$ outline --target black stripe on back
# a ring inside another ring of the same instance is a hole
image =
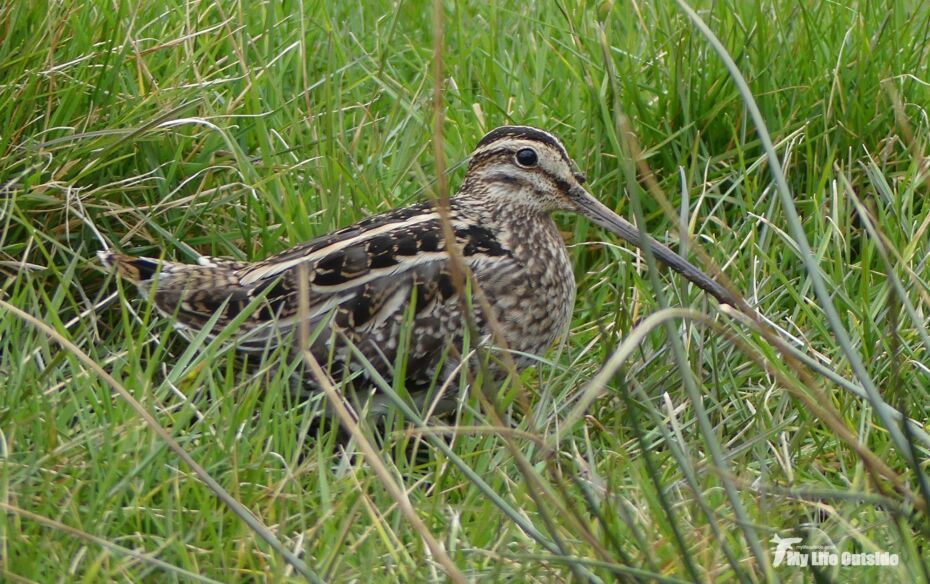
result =
[[[146,258],[138,257],[133,257],[127,261],[138,273],[137,278],[141,281],[148,281],[153,279],[160,267],[160,262]]]
[[[455,229],[455,234],[462,247],[463,254],[467,257],[477,254],[481,254],[491,256],[500,256],[509,255],[510,251],[504,248],[493,232],[486,228],[479,225],[469,225],[466,227],[459,227]]]

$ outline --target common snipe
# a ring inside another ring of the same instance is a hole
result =
[[[220,311],[212,332],[217,334],[261,294],[265,298],[233,333],[239,351],[262,352],[283,342],[296,342],[299,277],[308,278],[310,329],[317,333],[310,349],[321,363],[332,363],[331,372],[337,377],[362,370],[347,347],[352,342],[381,374],[390,380],[398,356],[405,322],[409,322],[405,385],[415,395],[455,368],[466,329],[464,310],[472,310],[481,334],[490,339],[491,328],[478,302],[466,301],[453,279],[440,212],[427,202],[383,213],[258,262],[246,263],[203,257],[197,266],[101,252],[100,259],[147,294],[155,282],[154,301],[160,313],[175,317],[178,328],[197,333]],[[531,355],[541,355],[569,326],[575,295],[575,282],[567,249],[550,213],[573,210],[637,247],[643,244],[639,230],[592,197],[582,186],[585,180],[558,139],[543,130],[522,126],[504,126],[491,131],[476,145],[462,186],[449,204],[449,224],[464,262],[487,301],[519,368],[527,366]],[[647,236],[653,255],[723,303],[734,304],[733,296],[723,287],[668,248]],[[299,383],[311,389],[315,384],[307,378]]]

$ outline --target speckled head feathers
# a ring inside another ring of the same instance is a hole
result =
[[[573,210],[573,205],[568,196],[570,191],[584,183],[585,178],[570,157],[560,140],[548,132],[528,126],[502,126],[491,131],[480,140],[471,157],[466,181],[483,184],[489,188],[482,191],[484,195],[497,199],[502,202],[545,212],[560,210]]]

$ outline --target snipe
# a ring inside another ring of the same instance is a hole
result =
[[[415,395],[455,368],[466,327],[463,310],[472,310],[482,335],[490,336],[488,320],[476,303],[467,302],[453,280],[440,214],[430,203],[421,203],[372,217],[253,264],[203,257],[197,266],[103,252],[100,260],[147,293],[155,283],[154,302],[161,313],[174,317],[178,328],[197,333],[220,311],[212,334],[220,332],[256,298],[265,297],[233,334],[239,351],[260,352],[281,343],[294,343],[298,314],[298,278],[307,278],[310,329],[318,333],[310,349],[321,363],[330,363],[335,377],[363,370],[348,349],[352,342],[381,374],[391,380],[399,352],[406,350],[405,386]],[[582,186],[585,180],[558,139],[543,130],[522,126],[504,126],[491,131],[476,145],[462,186],[450,202],[449,219],[455,241],[476,285],[484,293],[512,354],[542,354],[569,326],[575,295],[575,282],[567,250],[550,213],[573,210],[637,247],[643,243],[639,230],[592,197]],[[733,296],[722,286],[663,245],[646,236],[653,255],[723,303],[734,304]],[[405,322],[410,326],[407,347],[400,347]],[[527,357],[515,358],[519,368],[530,363]],[[313,389],[313,380],[305,379],[300,384]]]

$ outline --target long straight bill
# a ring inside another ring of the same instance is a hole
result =
[[[643,236],[637,228],[601,203],[583,188],[577,187],[571,190],[571,197],[581,212],[596,224],[641,249],[643,245]],[[720,303],[738,307],[738,302],[735,296],[714,280],[692,264],[650,236],[646,235],[646,240],[652,252],[657,259],[681,274],[691,282],[716,298]]]

